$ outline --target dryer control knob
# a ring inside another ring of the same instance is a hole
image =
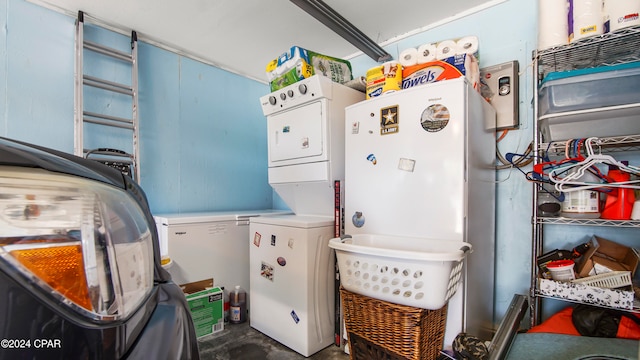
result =
[[[285,93],[281,93],[280,96],[281,99],[284,100],[286,99],[286,94]]]
[[[306,84],[300,84],[298,87],[299,92],[302,94],[306,94],[307,90],[307,88]]]
[[[287,91],[287,94],[291,99],[294,95],[294,91],[290,89],[290,90]]]
[[[271,105],[275,105],[277,101],[275,97],[276,96],[270,96],[269,98],[269,102]]]

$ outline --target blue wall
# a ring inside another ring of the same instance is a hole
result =
[[[172,53],[144,43],[139,43],[139,98],[141,183],[147,194],[153,211],[158,213],[219,210],[272,209],[273,195],[267,180],[266,123],[257,98],[269,91],[266,85]],[[14,138],[73,153],[74,77],[74,57],[75,19],[20,0],[1,0],[3,30],[0,65],[3,76],[0,104],[0,136]],[[128,152],[132,151],[128,132],[89,126],[85,128],[85,148],[115,147]],[[95,69],[104,69],[103,59],[85,51],[85,72],[112,81],[130,84],[130,67],[124,68],[111,60],[105,73]],[[85,109],[100,113],[131,118],[131,109],[119,97],[109,94],[105,101],[96,101],[97,93],[85,89]],[[85,38],[125,51],[129,41],[128,37],[85,25]]]
[[[257,99],[268,92],[268,86],[146,44],[140,44],[140,133],[142,184],[156,213],[211,210],[258,209],[284,206],[267,184],[266,124]],[[0,135],[36,143],[69,152],[73,152],[73,99],[74,19],[20,0],[0,0],[1,19],[0,59]],[[516,60],[520,63],[520,130],[511,131],[498,145],[502,152],[523,152],[531,140],[532,98],[531,54],[536,44],[537,2],[529,0],[508,0],[492,7],[385,46],[395,58],[402,50],[429,42],[476,34],[480,40],[480,67]],[[501,319],[514,293],[528,293],[531,249],[531,187],[517,170],[497,171],[497,256],[496,317]],[[376,63],[363,55],[351,60],[355,75],[362,75]],[[108,41],[119,42],[118,35]],[[273,49],[276,54],[284,49]]]

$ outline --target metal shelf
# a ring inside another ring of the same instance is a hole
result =
[[[551,72],[566,71],[640,61],[640,25],[597,36],[589,37],[569,44],[533,52],[533,59],[534,89],[533,105],[537,120],[533,122],[533,150],[534,166],[542,162],[542,155],[555,157],[564,156],[567,139],[544,142],[545,122],[554,121],[568,123],[572,126],[580,126],[580,123],[586,124],[594,119],[633,118],[640,116],[640,103],[603,108],[597,108],[572,112],[558,113],[539,117],[538,98],[539,83]],[[558,217],[543,217],[539,215],[537,205],[541,184],[534,184],[532,202],[532,251],[530,295],[531,299],[530,310],[530,318],[532,326],[538,324],[541,319],[541,298],[549,298],[563,301],[576,302],[572,300],[539,293],[537,281],[539,274],[536,258],[544,252],[544,227],[549,225],[574,226],[595,226],[627,228],[640,228],[640,221],[634,220],[581,219]],[[584,132],[578,131],[581,137],[598,136],[597,150],[608,153],[616,153],[640,151],[640,134],[626,134],[620,135],[608,134],[584,135],[592,130],[583,125]],[[622,310],[624,311],[639,312],[636,299],[634,310]]]
[[[601,305],[593,305],[596,306],[614,310],[635,313],[640,313],[640,302],[635,300],[633,305],[633,309],[625,309],[617,308],[609,306]],[[534,294],[538,297],[557,300],[565,302],[569,302],[577,304],[585,304],[579,301],[564,298],[556,296],[552,296],[540,293],[537,289]]]
[[[597,144],[600,149],[607,152],[617,152],[636,151],[640,151],[640,135],[634,134],[630,135],[598,138]],[[538,143],[538,149],[550,155],[564,153],[566,144],[566,140],[561,141],[555,141],[547,143]]]
[[[636,61],[640,61],[640,26],[624,28],[614,32],[582,39],[569,44],[538,51],[534,58],[537,57],[538,65],[538,79],[542,80],[549,72],[565,71],[632,62]]]
[[[562,217],[538,217],[536,221],[540,224],[574,225],[593,226],[603,226],[626,227],[640,227],[640,220],[617,220],[599,219],[601,218],[593,219],[582,219]]]

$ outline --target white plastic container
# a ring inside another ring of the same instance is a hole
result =
[[[574,270],[575,262],[572,260],[560,260],[556,261],[549,262],[546,266],[550,272],[553,280],[565,282],[571,281],[575,279],[575,275]]]
[[[341,284],[346,290],[374,298],[398,304],[433,310],[442,308],[458,289],[462,276],[461,272],[464,258],[472,249],[471,244],[460,241],[436,240],[431,239],[365,234],[358,234],[344,239],[336,238],[330,239],[329,246],[336,250]]]
[[[583,190],[564,192],[564,200],[562,203],[561,216],[565,217],[586,219],[599,218],[601,214],[600,203],[600,192],[590,189]],[[575,180],[596,184],[602,183],[601,179],[589,171],[585,171],[584,175]]]
[[[592,190],[581,190],[579,191],[569,192],[565,193],[565,198],[562,204],[562,210],[561,214],[563,217],[578,218],[600,218],[600,196],[599,192]]]

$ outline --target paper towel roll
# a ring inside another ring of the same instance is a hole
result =
[[[625,0],[605,0],[604,5],[604,16],[609,22],[609,31],[615,31],[624,27],[640,25],[640,1],[634,0],[635,1]]]
[[[479,47],[479,42],[477,36],[467,36],[460,39],[456,42],[459,54],[466,54],[473,55],[477,58],[478,51]]]
[[[569,41],[569,30],[568,25],[569,3],[565,0],[539,0],[538,27],[538,49],[541,50],[548,48],[567,44]]]
[[[366,91],[366,79],[364,76],[360,76],[353,79],[342,84],[344,85],[351,88],[359,91],[364,92]]]
[[[458,51],[456,42],[452,40],[445,40],[438,43],[436,49],[436,59],[441,60],[455,55]]]
[[[570,42],[572,42],[590,36],[603,34],[604,22],[603,0],[570,0],[570,18],[573,24],[570,36]]]
[[[401,52],[399,56],[399,60],[398,60],[404,67],[409,66],[416,65],[418,62],[418,50],[415,48],[408,48]]]
[[[437,50],[436,44],[430,43],[428,44],[424,44],[418,47],[417,51],[418,53],[418,64],[421,64],[429,62],[436,60],[436,56]]]

